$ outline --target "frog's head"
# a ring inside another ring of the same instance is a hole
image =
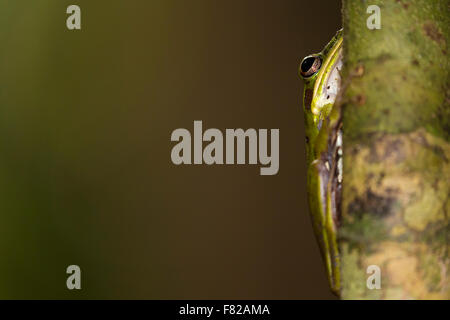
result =
[[[307,142],[309,145],[313,144],[316,137],[322,125],[323,120],[327,118],[330,113],[340,88],[341,82],[341,77],[340,73],[342,66],[342,30],[339,30],[333,38],[320,53],[310,55],[304,58],[300,64],[299,73],[305,82],[304,91],[303,104],[305,115]],[[308,153],[315,152],[312,150],[308,150]]]
[[[330,112],[336,98],[340,85],[340,71],[342,67],[342,31],[341,29],[325,48],[320,53],[307,56],[303,60],[300,66],[299,72],[305,83],[305,98],[304,103],[305,111],[310,111],[313,117],[314,123],[319,126],[320,121],[326,118]]]

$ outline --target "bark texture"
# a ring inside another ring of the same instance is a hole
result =
[[[449,229],[450,157],[450,105],[449,56],[450,0],[375,0],[367,1],[344,0],[343,8],[345,69],[343,73],[344,88],[339,107],[342,113],[344,140],[344,174],[342,212],[338,234],[342,265],[342,299],[450,299]],[[381,29],[369,30],[365,24],[370,14],[366,12],[369,5],[378,5],[381,10]],[[367,288],[367,268],[371,265],[379,266],[381,273],[381,290]]]

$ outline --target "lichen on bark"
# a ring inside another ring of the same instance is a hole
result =
[[[338,233],[342,266],[342,299],[450,299],[449,227],[450,159],[450,86],[448,50],[450,30],[450,0],[389,0],[357,1],[344,0],[343,11],[344,33],[344,64],[343,77],[345,85],[341,105],[344,139],[344,177],[341,221]],[[366,285],[368,265],[378,265],[381,271],[381,289],[370,290]],[[365,23],[370,14],[366,12],[368,5],[378,5],[381,13],[381,29],[369,30]]]

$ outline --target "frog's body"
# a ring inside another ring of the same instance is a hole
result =
[[[339,215],[340,198],[342,179],[342,128],[332,129],[331,125],[339,115],[332,110],[341,85],[340,71],[342,66],[342,29],[321,52],[304,58],[300,67],[300,74],[305,82],[303,103],[306,131],[307,170],[308,200],[313,222],[314,230],[319,243],[326,266],[330,285],[333,292],[339,295],[340,287],[340,261],[336,233]]]

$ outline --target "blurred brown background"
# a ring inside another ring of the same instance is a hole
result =
[[[0,0],[0,298],[59,298],[226,299],[332,299],[312,229],[305,197],[305,166],[303,117],[300,104],[302,84],[297,75],[297,68],[303,56],[320,50],[341,26],[339,1],[308,1],[292,0],[174,1]],[[203,120],[203,128],[280,128],[280,170],[277,176],[259,176],[259,166],[174,166],[170,158],[172,131],[177,128],[193,129],[193,120]],[[80,5],[82,12],[82,31],[69,31],[66,27],[66,7],[71,4]],[[82,291],[69,291],[66,287],[66,266],[76,264],[82,268]]]

